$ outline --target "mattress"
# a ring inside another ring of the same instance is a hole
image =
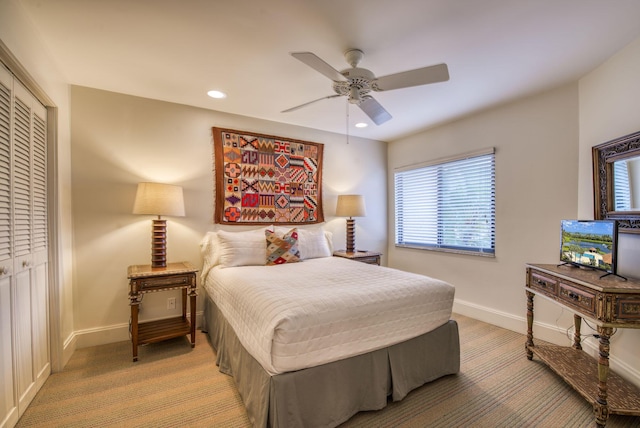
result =
[[[451,315],[455,287],[441,280],[384,267],[375,266],[335,257],[324,257],[296,263],[273,266],[214,267],[203,279],[205,290],[228,321],[244,347],[262,366],[271,375],[317,366],[383,348],[431,331],[447,322]]]

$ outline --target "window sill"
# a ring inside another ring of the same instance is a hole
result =
[[[449,253],[482,257],[491,258],[495,258],[495,252],[493,253],[465,250],[449,248],[441,247],[432,247],[416,245],[402,244],[395,244],[395,247],[400,248],[404,248],[421,250],[438,252]]]

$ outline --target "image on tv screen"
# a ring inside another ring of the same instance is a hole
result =
[[[561,261],[602,270],[609,272],[614,272],[614,267],[615,223],[612,221],[591,221],[563,220],[561,226],[562,238]]]

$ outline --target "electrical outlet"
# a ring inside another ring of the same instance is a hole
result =
[[[172,297],[167,299],[167,309],[175,309],[176,307],[176,298],[174,297]]]

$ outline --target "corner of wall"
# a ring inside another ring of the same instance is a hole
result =
[[[74,332],[64,341],[63,347],[62,358],[60,368],[63,369],[66,365],[77,348],[77,338]]]

